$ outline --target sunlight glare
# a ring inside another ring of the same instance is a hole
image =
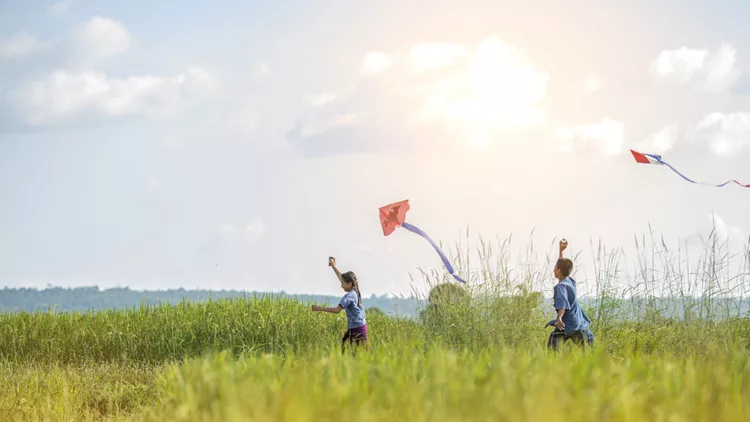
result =
[[[494,133],[502,129],[513,130],[542,123],[546,117],[544,111],[536,107],[545,94],[549,75],[539,71],[526,61],[522,53],[514,46],[504,42],[498,37],[490,37],[480,43],[463,69],[446,76],[442,83],[435,84],[429,103],[437,112],[463,127],[464,134],[477,146],[486,146],[490,144]]]

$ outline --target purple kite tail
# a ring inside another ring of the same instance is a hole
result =
[[[687,181],[695,184],[716,187],[723,187],[731,183],[734,183],[742,187],[749,188],[750,184],[745,185],[736,180],[732,180],[725,182],[721,184],[713,184],[693,181],[681,173],[671,165],[663,161],[659,161],[664,165],[669,168],[675,173]]]
[[[750,188],[750,184],[744,184],[736,180],[730,180],[720,184],[713,184],[694,181],[683,174],[671,165],[664,161],[663,160],[661,155],[640,153],[631,150],[637,162],[644,164],[656,164],[663,165],[670,169],[679,176],[686,181],[694,184],[715,187],[723,187],[731,183],[738,185],[745,188]]]
[[[467,283],[456,274],[452,266],[447,258],[436,243],[424,232],[420,229],[408,223],[405,222],[401,224],[401,227],[426,239],[434,248],[440,256],[440,257],[448,271],[456,280],[462,283],[466,284]]]

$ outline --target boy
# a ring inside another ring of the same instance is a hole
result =
[[[560,340],[566,341],[571,340],[577,344],[582,346],[594,344],[594,335],[590,330],[591,321],[580,307],[577,298],[576,281],[570,275],[573,269],[573,262],[569,259],[563,257],[563,252],[567,247],[567,240],[561,239],[559,247],[560,255],[554,269],[554,275],[559,281],[554,288],[553,301],[557,316],[556,320],[550,321],[546,326],[554,326],[555,330],[550,335],[548,342],[548,348],[557,350]]]

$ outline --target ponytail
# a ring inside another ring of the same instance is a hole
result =
[[[362,307],[362,299],[356,275],[353,272],[349,271],[343,274],[342,273],[342,278],[345,282],[353,284],[353,287],[358,297],[358,307]]]
[[[362,307],[362,299],[357,280],[354,283],[354,288],[357,294],[358,298],[358,307]]]

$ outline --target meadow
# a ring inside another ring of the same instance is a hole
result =
[[[551,419],[562,421],[745,421],[750,411],[750,329],[746,301],[750,285],[750,248],[733,255],[713,232],[694,260],[654,239],[636,239],[637,255],[628,261],[621,250],[608,251],[602,246],[577,279],[593,292],[586,307],[598,342],[588,351],[568,346],[556,354],[545,349],[552,309],[542,292],[551,289],[549,260],[511,259],[510,241],[480,242],[471,249],[456,245],[455,265],[471,275],[469,287],[433,288],[430,303],[419,318],[400,318],[379,314],[368,315],[374,353],[341,354],[340,339],[345,326],[344,315],[313,314],[307,304],[291,298],[265,297],[227,299],[143,306],[135,309],[82,312],[15,312],[0,315],[0,420],[241,421],[380,421],[384,420],[447,421],[471,420],[532,421]],[[422,272],[420,282],[439,287],[450,280],[437,270]]]

